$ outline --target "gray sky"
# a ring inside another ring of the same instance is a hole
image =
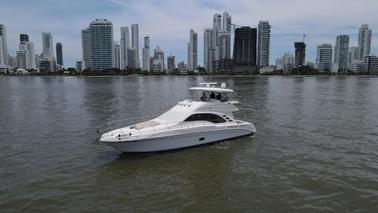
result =
[[[182,60],[186,62],[187,44],[191,27],[197,32],[199,37],[198,48],[198,57],[199,64],[203,64],[203,29],[212,26],[212,17],[214,13],[222,13],[227,10],[232,16],[232,22],[236,24],[256,27],[259,20],[269,20],[272,26],[270,63],[274,63],[275,59],[288,51],[293,52],[293,42],[302,40],[302,35],[307,33],[307,61],[314,61],[316,54],[316,45],[323,43],[334,44],[337,34],[350,34],[350,46],[356,46],[358,30],[361,24],[368,24],[373,30],[372,53],[378,53],[378,34],[374,32],[378,29],[378,0],[362,0],[358,1],[346,0],[255,0],[193,0],[189,1],[169,0],[66,0],[62,1],[54,0],[0,0],[0,23],[6,25],[9,51],[11,55],[15,55],[19,42],[19,33],[29,34],[30,40],[35,43],[36,53],[41,53],[41,32],[52,32],[54,43],[59,42],[63,43],[64,58],[65,66],[73,66],[76,60],[81,60],[81,45],[80,30],[88,26],[89,22],[96,18],[107,18],[113,22],[114,32],[114,40],[118,42],[120,35],[119,26],[127,26],[138,22],[140,31],[140,47],[143,47],[143,35],[149,35],[151,40],[151,47],[161,46],[167,57],[170,53],[177,56],[177,62]]]

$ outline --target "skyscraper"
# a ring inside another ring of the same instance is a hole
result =
[[[235,31],[234,45],[233,60],[234,68],[234,72],[245,71],[255,71],[256,69],[256,54],[257,30],[256,28],[246,27],[240,27],[242,28],[237,28]]]
[[[121,55],[120,63],[121,69],[126,69],[128,66],[129,65],[128,60],[128,50],[130,47],[130,37],[129,28],[127,27],[121,27],[120,29],[121,33],[120,48],[120,57]]]
[[[46,59],[51,61],[55,60],[54,59],[53,42],[51,33],[47,32],[42,32],[42,37],[43,55],[43,59]]]
[[[227,33],[231,33],[231,16],[225,11],[223,14],[222,30],[226,32]]]
[[[97,19],[93,21],[89,24],[90,38],[91,60],[91,69],[103,69],[112,68],[113,62],[113,57],[112,59],[113,54],[112,49],[113,51],[113,26],[111,22],[106,19]]]
[[[151,69],[152,70],[156,72],[163,72],[164,70],[165,65],[164,62],[164,52],[158,45],[157,47],[154,51],[154,55],[153,62]]]
[[[359,60],[364,60],[365,56],[366,56],[370,55],[371,45],[371,41],[372,31],[367,24],[363,24],[360,28],[358,38],[358,44]]]
[[[216,31],[217,29],[217,39],[216,56],[216,60],[219,60],[230,59],[231,57],[231,17],[227,12],[223,12],[222,23],[222,27],[223,28],[219,29],[219,23],[218,25],[219,19],[219,14],[217,14],[213,17],[217,17],[216,20],[217,20],[217,24],[213,26]]]
[[[303,42],[296,42],[294,43],[295,49],[295,67],[299,67],[304,65],[305,59],[306,44]]]
[[[36,69],[37,67],[36,63],[35,52],[34,43],[29,41],[27,44],[28,46],[30,60],[29,61],[31,70],[32,69]]]
[[[16,53],[16,63],[18,68],[29,69],[31,69],[30,58],[30,54],[28,44],[28,40],[27,35],[25,34],[21,34],[20,36],[20,40],[19,49]],[[27,39],[25,39],[26,37]]]
[[[338,65],[338,69],[340,70],[344,70],[347,69],[348,64],[348,60],[349,42],[349,36],[347,35],[338,35],[336,39],[336,42],[334,56],[334,63]]]
[[[47,32],[42,32],[42,44],[43,50],[42,55],[42,59],[39,63],[39,66],[40,72],[44,72],[46,73],[55,71],[54,60],[55,62],[53,46],[53,41],[51,33]]]
[[[63,48],[61,43],[56,43],[56,50],[57,64],[63,66]]]
[[[0,61],[0,66],[1,64],[5,65],[8,65],[8,54],[7,43],[6,30],[4,25],[2,24],[0,24],[0,39],[1,45],[0,56],[2,56],[2,59]]]
[[[90,68],[91,64],[91,52],[90,37],[90,33],[89,28],[87,28],[81,31],[82,47],[82,69],[89,68]]]
[[[258,52],[257,56],[258,66],[260,67],[264,67],[269,65],[270,44],[270,37],[271,27],[268,21],[260,21],[258,25]]]
[[[187,66],[184,61],[182,61],[177,64],[177,69],[180,74],[187,74]]]
[[[317,51],[316,64],[315,64],[317,69],[321,71],[331,71],[332,69],[332,45],[330,44],[323,44],[317,46]]]
[[[171,55],[170,54],[167,58],[167,68],[168,72],[172,73],[173,72],[174,72],[176,68],[175,61],[175,56]]]
[[[204,30],[204,65],[206,70],[211,73],[214,72],[216,46],[217,35],[217,31],[213,29],[209,28]]]
[[[213,17],[213,25],[211,29],[205,29],[204,61],[205,67],[207,71],[211,72],[220,71],[224,71],[225,66],[219,66],[222,64],[231,64],[231,59],[230,61],[231,56],[230,51],[231,53],[231,16],[226,12],[224,12],[223,15],[216,13]],[[188,64],[188,69],[191,69],[190,64]]]
[[[358,49],[358,47],[350,47],[348,53],[348,69],[351,69],[351,65],[354,61],[358,60],[359,56]]]
[[[218,30],[222,30],[222,18],[221,14],[214,14],[213,19],[213,29]]]
[[[190,40],[188,44],[188,69],[189,71],[196,70],[197,68],[197,43],[198,37],[197,33],[193,30],[191,28],[190,33]]]
[[[144,39],[144,47],[142,51],[143,57],[143,70],[146,71],[150,71],[150,41],[149,36],[145,36]]]
[[[1,41],[2,37],[0,34],[0,72],[5,72],[7,68],[7,67],[4,62],[3,51],[3,45]]]
[[[16,56],[17,66],[18,68],[29,69],[29,63],[30,65],[29,59],[30,61],[29,52],[28,50],[18,50],[20,51],[16,51]]]
[[[33,43],[29,41],[29,38],[27,34],[20,34],[20,40],[19,49],[16,54],[16,59],[17,63],[16,63],[19,68],[30,69],[36,69],[35,56],[34,48],[34,44]]]
[[[365,58],[365,62],[367,70],[366,71],[370,74],[378,74],[378,57],[373,55],[369,55],[371,56],[366,56]]]
[[[114,43],[113,46],[113,68],[121,69],[120,68],[120,45],[116,43]]]
[[[127,65],[128,69],[136,69],[137,67],[136,63],[135,65],[136,59],[136,49],[134,48],[128,48],[127,51],[128,55],[127,53],[128,64]]]
[[[132,36],[132,48],[136,49],[135,50],[135,55],[136,53],[135,60],[136,68],[140,68],[139,53],[139,28],[138,24],[132,24],[131,26]]]

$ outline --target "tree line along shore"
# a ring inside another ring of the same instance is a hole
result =
[[[301,66],[303,67],[294,68],[289,72],[285,72],[282,70],[275,70],[268,72],[261,73],[257,71],[246,70],[235,73],[231,71],[219,71],[215,73],[211,73],[207,72],[204,68],[200,68],[195,71],[189,71],[182,73],[177,70],[170,72],[152,72],[144,71],[140,69],[127,70],[123,70],[115,68],[100,70],[96,70],[86,69],[80,72],[79,72],[74,68],[69,68],[65,69],[55,72],[44,73],[33,71],[26,72],[21,73],[13,72],[0,73],[0,75],[11,76],[72,76],[116,76],[139,75],[147,76],[152,75],[178,75],[183,76],[187,75],[191,76],[196,75],[226,75],[224,76],[231,75],[377,75],[376,73],[362,72],[357,73],[350,70],[341,71],[337,72],[325,71],[320,71],[316,69],[309,66]]]

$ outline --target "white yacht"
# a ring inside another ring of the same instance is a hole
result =
[[[239,110],[234,106],[239,102],[229,100],[229,96],[234,91],[226,88],[226,84],[222,83],[220,87],[216,87],[217,83],[203,83],[201,87],[192,87],[191,90],[201,94],[201,97],[196,100],[188,99],[180,102],[172,108],[158,117],[144,122],[110,131],[103,134],[99,137],[99,141],[108,145],[122,152],[151,152],[171,150],[211,143],[249,135],[255,136],[256,130],[254,125],[248,122],[235,119],[232,113]]]

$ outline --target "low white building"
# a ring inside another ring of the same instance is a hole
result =
[[[274,66],[266,66],[261,68],[260,67],[259,72],[262,74],[266,74],[271,73],[276,70],[276,67]]]

